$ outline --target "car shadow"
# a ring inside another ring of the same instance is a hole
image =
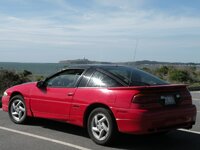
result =
[[[87,133],[86,129],[85,129],[81,127],[70,124],[63,122],[56,121],[47,119],[39,118],[29,118],[25,125],[36,126],[38,126],[49,129],[59,131],[70,134],[74,134],[75,135],[87,137],[89,138],[89,135],[88,137]]]
[[[198,134],[175,130],[176,131],[171,131],[171,132],[165,135],[144,135],[146,136],[130,135],[120,134],[118,141],[111,147],[113,147],[121,149],[128,149],[147,150],[180,150],[178,149],[185,150],[189,150],[187,149],[196,150],[200,150],[200,135]]]
[[[132,150],[134,149],[139,150],[170,150],[180,150],[178,149],[185,150],[189,150],[187,149],[196,150],[200,150],[200,134],[190,133],[192,132],[186,132],[178,130],[175,130],[165,135],[133,135],[123,134],[119,133],[118,138],[115,143],[114,143],[109,147],[112,148]],[[39,126],[53,130],[60,131],[66,133],[84,137],[89,139],[89,137],[85,129],[80,127],[65,123],[61,122],[54,121],[46,119],[35,118],[31,119],[26,124],[26,125],[35,126]]]

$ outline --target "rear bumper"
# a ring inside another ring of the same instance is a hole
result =
[[[181,106],[174,108],[165,108],[161,110],[152,110],[152,111],[137,109],[131,109],[125,110],[113,109],[114,111],[115,116],[119,131],[124,133],[137,134],[146,134],[150,133],[166,131],[179,128],[184,128],[188,129],[192,127],[195,123],[196,119],[196,107],[193,105],[189,106]]]

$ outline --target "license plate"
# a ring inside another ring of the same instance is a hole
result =
[[[164,100],[164,104],[167,105],[172,105],[176,104],[174,96],[169,95],[167,96],[161,96],[161,99]]]

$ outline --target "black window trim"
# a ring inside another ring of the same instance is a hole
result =
[[[95,71],[96,70],[92,67],[86,69],[85,70],[81,76],[80,80],[78,81],[77,86],[79,88],[87,88],[87,85]],[[83,85],[85,86],[80,86],[81,82],[85,82]],[[85,75],[90,71],[92,72],[88,75]],[[89,77],[88,81],[87,79],[84,78],[87,76]],[[86,82],[83,80],[87,80]]]

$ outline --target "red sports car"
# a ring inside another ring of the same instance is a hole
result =
[[[171,85],[146,72],[126,66],[110,65],[80,65],[63,70],[47,78],[43,81],[23,84],[12,87],[6,90],[2,99],[2,106],[4,111],[8,111],[11,120],[15,123],[21,124],[25,122],[28,117],[36,117],[52,119],[62,121],[87,128],[89,136],[95,143],[105,145],[113,141],[117,132],[136,134],[148,134],[164,132],[179,128],[183,128],[190,129],[195,124],[196,116],[196,108],[192,103],[191,96],[185,85]]]

